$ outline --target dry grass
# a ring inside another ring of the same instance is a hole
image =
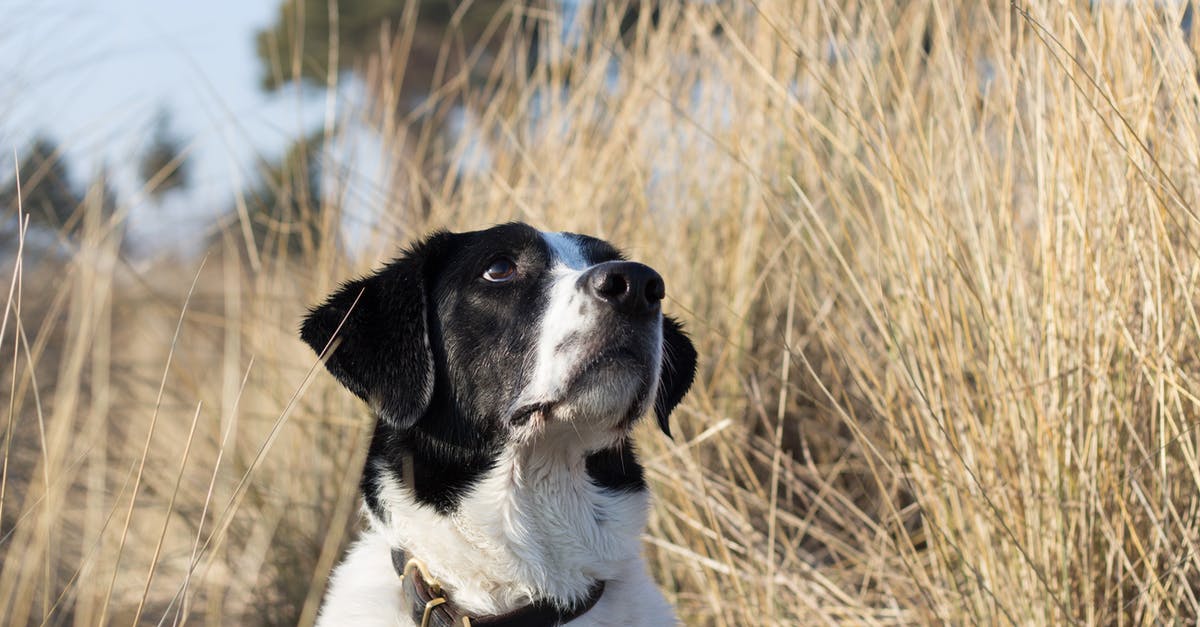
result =
[[[645,21],[622,42],[612,27],[597,29],[601,46],[546,54],[533,73],[471,88],[454,73],[419,117],[350,112],[382,136],[392,183],[378,194],[378,226],[346,256],[329,242],[299,256],[233,230],[202,263],[163,261],[136,273],[116,259],[116,231],[94,223],[74,257],[6,266],[12,284],[3,321],[4,479],[0,513],[0,614],[11,624],[177,623],[274,624],[310,620],[326,574],[355,521],[354,487],[370,419],[323,373],[294,335],[303,306],[434,225],[466,230],[509,219],[603,235],[664,273],[672,312],[685,319],[702,355],[697,385],[679,411],[674,443],[646,430],[637,435],[658,497],[645,547],[656,575],[688,624],[1191,624],[1200,616],[1200,324],[1195,303],[1200,292],[1200,105],[1195,42],[1179,27],[1183,3],[1030,3],[1027,16],[1005,3],[761,0],[752,4],[664,5],[658,26]],[[401,78],[406,37],[400,31],[366,75],[380,101]],[[469,102],[474,140],[432,132],[456,100]],[[300,216],[331,234],[339,220],[328,198]],[[436,175],[478,155],[485,145],[490,163],[455,177]]]

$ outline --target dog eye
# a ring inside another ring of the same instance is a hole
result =
[[[509,259],[501,257],[494,260],[487,268],[482,275],[485,280],[496,283],[506,282],[516,277],[516,264]]]

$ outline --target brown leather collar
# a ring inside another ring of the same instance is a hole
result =
[[[594,607],[604,592],[606,582],[598,580],[591,588],[586,598],[567,611],[560,610],[554,604],[541,600],[503,614],[494,615],[470,616],[462,612],[449,600],[447,592],[443,590],[437,580],[431,577],[419,560],[409,558],[403,550],[393,548],[391,554],[393,565],[402,582],[403,593],[410,603],[412,620],[419,627],[550,627],[567,623],[581,616]]]

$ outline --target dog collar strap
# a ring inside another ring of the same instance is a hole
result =
[[[494,615],[472,616],[464,613],[456,607],[437,581],[427,571],[419,560],[409,558],[402,549],[392,549],[391,555],[394,568],[401,578],[403,593],[410,605],[413,624],[424,627],[551,627],[569,622],[583,615],[595,606],[605,590],[605,581],[597,581],[590,589],[587,597],[568,611],[564,611],[545,601],[539,601],[502,614]]]

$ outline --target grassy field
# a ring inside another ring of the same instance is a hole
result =
[[[1200,616],[1200,214],[1200,101],[1196,35],[1180,26],[1186,3],[759,0],[745,3],[663,4],[657,24],[647,15],[622,37],[614,19],[593,28],[596,45],[562,49],[550,37],[532,72],[471,82],[452,70],[419,113],[398,119],[387,99],[404,72],[405,30],[380,38],[387,52],[363,72],[377,107],[341,113],[378,130],[391,176],[367,235],[338,248],[337,188],[302,202],[294,220],[323,235],[296,246],[234,220],[202,260],[161,259],[132,266],[120,256],[120,229],[81,206],[84,235],[69,258],[24,255],[7,261],[0,357],[3,483],[0,489],[0,616],[6,624],[291,624],[312,619],[328,572],[358,521],[355,487],[371,422],[363,407],[327,376],[295,335],[304,307],[434,226],[465,230],[512,219],[603,236],[662,272],[668,284],[667,310],[684,320],[701,354],[696,386],[677,412],[674,442],[646,427],[636,434],[657,497],[644,547],[657,579],[688,625],[1193,624]],[[435,130],[465,101],[470,135]]]

